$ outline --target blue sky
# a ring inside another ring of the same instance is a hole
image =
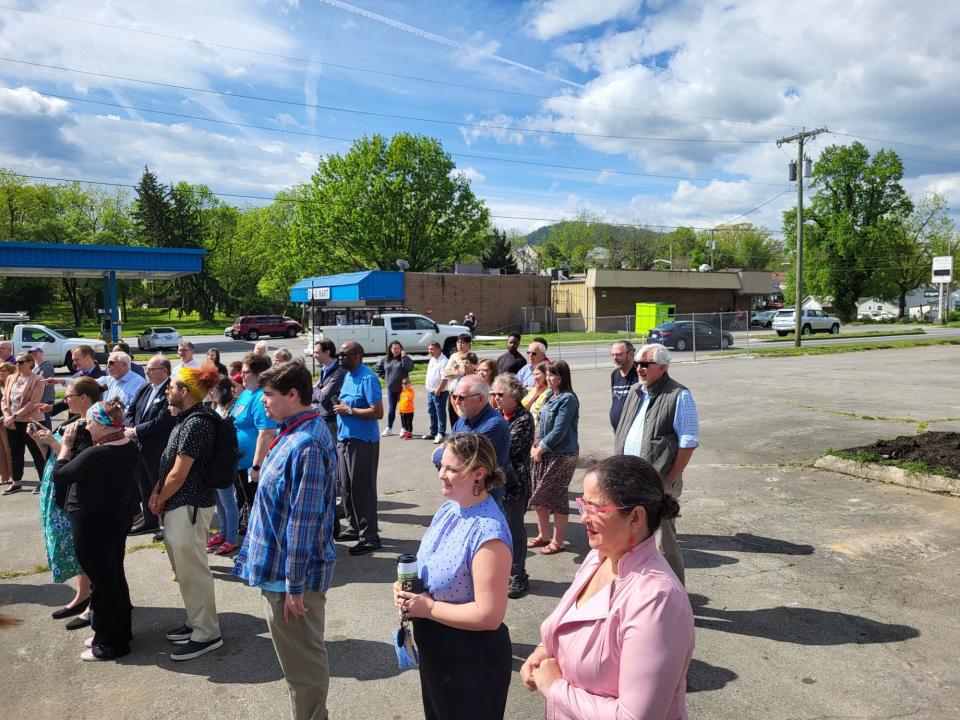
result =
[[[796,200],[786,169],[796,147],[777,148],[775,138],[818,125],[860,137],[872,150],[890,146],[904,157],[910,194],[939,191],[960,211],[960,145],[955,138],[960,47],[955,41],[960,5],[931,1],[922,14],[885,0],[858,3],[698,2],[579,0],[400,2],[296,0],[269,2],[0,1],[0,134],[0,165],[28,174],[134,184],[146,164],[165,182],[201,182],[221,193],[264,196],[307,179],[324,153],[346,151],[350,140],[372,133],[416,132],[437,136],[503,228],[523,232],[585,210],[615,222],[712,227],[763,205],[745,218],[779,231],[782,211]],[[813,159],[828,144],[852,142],[844,135],[822,135],[808,147]],[[257,201],[224,198],[239,205]]]

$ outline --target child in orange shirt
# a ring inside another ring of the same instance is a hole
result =
[[[400,416],[402,431],[400,439],[411,439],[413,435],[414,402],[415,392],[409,378],[403,378],[402,385],[398,406]]]

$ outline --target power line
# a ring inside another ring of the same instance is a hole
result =
[[[0,169],[0,175],[46,181],[72,183],[110,187],[136,189],[135,184],[62,177],[25,174],[8,170]],[[663,229],[688,229],[698,231],[737,230],[720,225],[709,228],[686,225],[674,226],[656,223],[637,223],[606,222],[602,224],[620,227],[642,229],[658,228]],[[288,202],[310,204],[317,202],[303,198],[284,198],[273,196],[231,193],[209,190],[210,194],[218,197],[251,200],[258,200],[274,202]],[[491,214],[490,217],[501,219],[539,221],[556,223],[563,222],[571,222],[570,218],[555,218]],[[770,234],[782,234],[782,231],[767,229]]]
[[[612,135],[536,128],[525,128],[517,126],[459,121],[385,113],[309,103],[202,88],[193,87],[97,72],[4,57],[0,57],[0,61],[102,78],[198,93],[263,102],[372,117],[396,119],[414,122],[422,122],[461,127],[465,126],[489,130],[501,130],[559,136],[581,137],[641,141],[713,144],[767,144],[767,140],[720,139],[681,138],[669,137]]]
[[[352,143],[355,139],[333,136],[310,132],[219,119],[134,106],[118,103],[66,95],[30,88],[48,97],[139,112],[152,113],[171,117],[252,129]],[[649,173],[542,162],[465,153],[451,152],[451,156],[480,160],[550,168],[601,173],[606,172],[619,175],[702,182],[722,182],[732,184],[757,185],[779,187],[784,183],[769,183],[736,179],[710,178]]]
[[[828,133],[836,136],[871,141],[891,145],[895,145],[927,150],[940,153],[960,155],[960,150],[958,150],[894,140],[878,138],[854,134],[831,131]]]
[[[553,100],[569,98],[570,96],[551,96],[492,87],[447,81],[421,76],[392,72],[253,49],[141,29],[126,27],[39,11],[0,5],[1,9],[125,32],[138,34],[182,42],[190,45],[201,44],[209,47],[229,50],[307,64],[315,64],[346,71],[363,73],[457,88],[543,100]],[[570,98],[585,106],[671,117],[680,117],[742,124],[792,128],[797,126],[787,124],[686,113],[669,112],[630,107],[588,102],[578,98]]]

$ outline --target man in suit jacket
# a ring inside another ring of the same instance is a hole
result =
[[[171,363],[165,357],[158,355],[150,358],[145,367],[148,380],[138,391],[127,410],[124,422],[126,426],[125,435],[140,444],[141,461],[136,473],[140,501],[143,508],[143,519],[132,527],[128,534],[136,535],[159,530],[159,519],[149,509],[148,500],[159,479],[160,458],[175,423],[169,411],[166,395],[171,373]]]

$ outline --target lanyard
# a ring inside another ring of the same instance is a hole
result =
[[[274,438],[269,447],[268,452],[287,434],[299,425],[305,422],[313,420],[322,416],[317,412],[308,412],[286,427]]]

